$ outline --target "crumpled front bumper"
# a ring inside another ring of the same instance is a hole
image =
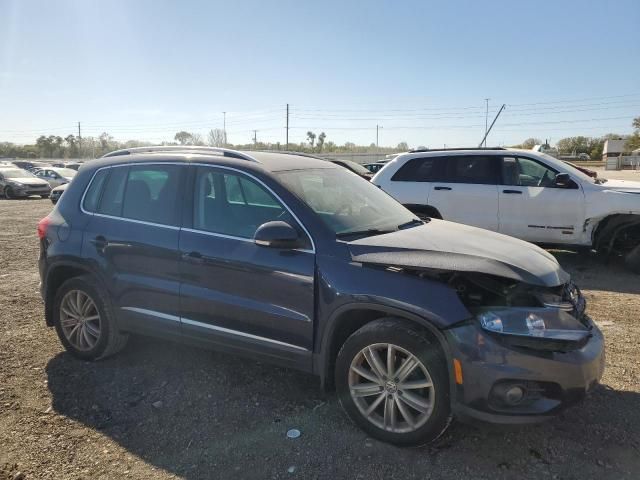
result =
[[[487,333],[475,322],[449,329],[445,332],[453,357],[460,362],[463,384],[458,384],[452,377],[454,414],[461,419],[473,419],[495,423],[513,424],[538,422],[551,418],[564,409],[578,402],[599,382],[604,370],[604,339],[599,329],[592,323],[592,336],[582,348],[562,353],[507,346],[498,336]],[[522,387],[528,395],[519,405],[507,405],[501,397],[501,393],[512,385]]]

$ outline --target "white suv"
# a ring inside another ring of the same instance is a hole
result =
[[[496,231],[536,243],[587,246],[607,254],[616,253],[625,255],[627,264],[640,273],[640,182],[594,179],[563,162],[543,153],[524,150],[493,148],[489,149],[459,149],[412,151],[398,156],[378,172],[372,181],[419,216],[440,218]]]

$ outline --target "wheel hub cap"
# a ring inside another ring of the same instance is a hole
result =
[[[396,345],[385,343],[380,343],[366,346],[352,359],[348,379],[351,397],[361,414],[370,422],[382,429],[396,433],[407,433],[422,427],[430,417],[433,411],[435,399],[435,389],[430,375],[425,365],[415,356],[405,349]]]
[[[93,349],[101,336],[101,321],[99,312],[94,302],[89,295],[80,290],[71,290],[63,298],[60,305],[60,322],[63,333],[68,342],[79,350],[84,351]]]

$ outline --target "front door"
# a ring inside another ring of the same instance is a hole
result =
[[[568,187],[555,187],[556,170],[534,159],[523,157],[504,157],[502,161],[502,183],[499,187],[500,232],[532,242],[570,244],[578,240],[582,231],[585,218],[585,200],[583,192],[578,183],[572,181]]]
[[[213,343],[219,347],[237,351],[258,352],[273,361],[306,369],[310,366],[313,337],[315,255],[311,241],[286,207],[262,182],[237,170],[220,167],[193,166],[188,191],[193,192],[193,202],[180,235],[180,250],[182,255],[181,312],[183,334],[192,339]],[[253,240],[256,229],[264,223],[273,220],[284,220],[299,230],[299,234],[307,240],[307,248],[294,250],[257,246]]]

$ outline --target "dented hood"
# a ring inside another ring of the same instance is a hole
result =
[[[348,244],[353,260],[361,263],[417,269],[432,269],[465,272],[478,272],[512,279],[535,285],[551,287],[567,283],[569,276],[551,254],[532,244],[515,238],[478,228],[446,221],[433,219],[424,225],[381,235],[376,235],[349,242]]]

